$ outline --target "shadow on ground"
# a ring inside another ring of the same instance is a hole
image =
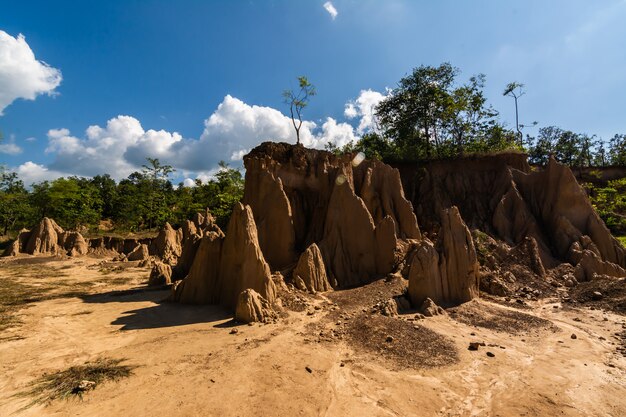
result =
[[[111,324],[121,326],[121,330],[129,330],[150,329],[171,327],[201,323],[208,323],[226,320],[232,318],[232,314],[220,306],[202,305],[185,305],[176,303],[162,302],[155,305],[134,310],[125,311],[122,316],[113,321]],[[228,324],[222,324],[221,327],[228,327]]]
[[[232,318],[232,314],[221,306],[209,305],[188,305],[165,301],[171,292],[168,286],[158,287],[146,287],[83,295],[81,299],[86,303],[120,303],[143,302],[152,302],[152,305],[133,310],[126,311],[111,323],[113,325],[122,326],[120,330],[130,330],[164,328],[200,323],[208,323],[226,320]],[[218,327],[229,327],[236,324],[227,323],[219,323]]]
[[[87,303],[112,303],[135,302],[147,301],[158,302],[163,302],[171,294],[169,286],[152,287],[148,285],[124,290],[115,290],[90,294],[81,295],[82,300]]]

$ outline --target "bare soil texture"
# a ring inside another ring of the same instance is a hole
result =
[[[419,319],[415,311],[401,311],[398,317],[381,316],[375,305],[405,291],[400,278],[378,281],[365,287],[316,295],[292,292],[298,311],[286,310],[276,324],[243,326],[233,322],[230,313],[218,307],[181,305],[162,302],[170,290],[147,288],[148,270],[131,263],[116,263],[88,257],[74,259],[25,257],[0,260],[0,415],[39,416],[352,416],[626,416],[626,317],[602,304],[572,303],[563,306],[558,298],[529,301],[523,310],[484,299],[473,301],[434,318]],[[120,364],[133,371],[124,373],[115,368],[102,370],[113,375],[78,394],[36,402],[30,393],[39,381],[55,381],[66,375],[94,375],[88,364]],[[468,350],[470,342],[478,342],[478,350]],[[603,286],[608,299],[614,292]]]

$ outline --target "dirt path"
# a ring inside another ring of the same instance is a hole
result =
[[[614,334],[623,330],[624,317],[596,310],[555,308],[549,303],[539,303],[527,312],[538,320],[544,318],[549,325],[515,326],[518,311],[481,300],[464,307],[466,322],[451,315],[410,322],[422,325],[448,340],[458,359],[447,366],[420,369],[402,368],[385,357],[385,340],[380,341],[382,353],[376,354],[358,347],[341,337],[323,341],[318,328],[338,327],[328,314],[340,312],[322,307],[313,314],[294,312],[274,325],[233,326],[230,316],[220,308],[209,306],[186,306],[160,303],[168,291],[146,291],[142,285],[148,271],[133,267],[112,272],[97,265],[101,260],[84,258],[77,260],[43,262],[23,270],[3,259],[0,265],[0,280],[16,280],[25,285],[44,284],[46,271],[65,284],[49,291],[58,295],[79,288],[83,294],[44,298],[19,311],[20,324],[2,332],[16,337],[0,340],[0,415],[51,416],[183,415],[189,416],[516,416],[626,416],[626,359],[615,352],[618,342]],[[125,358],[125,363],[137,366],[130,378],[104,384],[82,397],[20,410],[29,400],[13,396],[44,373],[59,370],[100,357]],[[512,327],[507,332],[489,328],[499,320]],[[467,351],[469,341],[486,342],[478,351]],[[476,319],[495,312],[487,324]],[[331,305],[321,297],[310,304]],[[123,292],[134,287],[142,290]]]

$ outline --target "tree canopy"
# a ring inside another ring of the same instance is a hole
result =
[[[231,168],[224,162],[220,162],[220,169],[213,178],[203,181],[198,179],[193,187],[185,187],[182,183],[174,186],[168,177],[173,170],[170,166],[164,165],[157,159],[149,159],[141,172],[135,172],[118,182],[112,179],[109,174],[98,175],[92,178],[70,177],[36,183],[28,190],[15,172],[0,170],[0,224],[3,234],[25,227],[30,227],[44,217],[52,217],[65,229],[89,228],[97,231],[100,220],[107,219],[112,221],[120,231],[135,231],[150,230],[161,227],[166,221],[178,226],[195,214],[209,208],[220,226],[225,226],[231,213],[233,205],[243,197],[243,177],[239,170]]]

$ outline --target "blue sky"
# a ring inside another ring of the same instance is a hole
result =
[[[94,175],[106,171],[121,179],[140,166],[147,155],[176,166],[179,179],[208,176],[221,158],[237,166],[239,157],[259,141],[269,139],[294,140],[280,92],[294,86],[297,75],[307,75],[319,91],[306,110],[305,143],[319,147],[329,140],[342,144],[367,130],[370,107],[414,67],[449,62],[461,69],[461,82],[477,72],[487,74],[486,96],[510,126],[514,121],[513,100],[500,96],[506,82],[515,80],[525,83],[527,92],[520,102],[521,122],[554,125],[607,138],[626,129],[626,0],[480,1],[332,0],[335,16],[326,9],[326,0],[292,1],[141,1],[65,2],[0,0],[0,76],[0,129],[6,138],[0,146],[0,163],[18,171],[28,183],[61,175]],[[23,51],[26,45],[35,56],[21,55],[24,66],[7,65],[8,52]],[[353,112],[344,111],[351,101]]]

